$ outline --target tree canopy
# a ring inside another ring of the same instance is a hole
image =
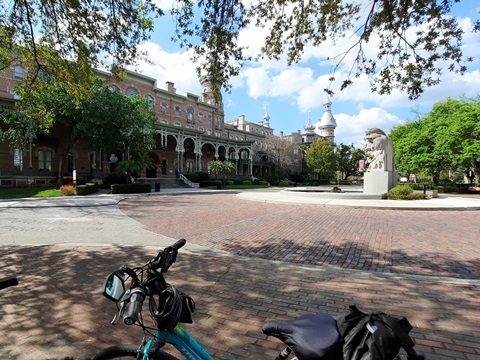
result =
[[[305,156],[306,166],[313,172],[319,175],[320,178],[331,178],[335,172],[338,168],[337,159],[333,146],[327,141],[322,139],[319,139],[312,143]]]
[[[64,160],[81,138],[88,138],[93,148],[107,153],[119,151],[124,152],[126,163],[118,168],[130,168],[129,172],[139,171],[149,165],[146,151],[154,147],[155,143],[156,115],[149,105],[148,100],[136,97],[130,97],[111,91],[98,80],[87,91],[88,96],[80,103],[62,87],[53,82],[43,82],[42,91],[30,91],[21,102],[16,110],[7,110],[0,112],[0,120],[7,125],[6,130],[0,133],[0,137],[11,142],[17,147],[21,147],[41,134],[49,134],[51,127],[55,124],[62,127],[66,142],[65,152],[59,155]],[[39,116],[45,119],[49,119],[49,126],[42,128],[37,121]],[[63,173],[64,162],[59,161],[59,173]]]
[[[436,184],[440,179],[440,173],[445,170],[454,171],[463,173],[466,169],[471,169],[475,176],[477,183],[480,179],[480,98],[475,99],[450,99],[437,103],[427,115],[414,122],[393,129],[390,135],[393,142],[396,167],[403,174],[423,172],[431,176]]]
[[[359,175],[359,162],[365,158],[365,154],[364,150],[354,148],[353,146],[346,145],[341,143],[337,148],[336,155],[338,159],[338,163],[339,169],[341,176],[341,180],[347,180],[349,176],[355,175]]]
[[[356,0],[320,0],[316,1],[292,0],[288,2],[277,0],[259,0],[247,5],[240,0],[174,1],[171,10],[176,26],[174,37],[183,46],[193,49],[200,74],[208,77],[217,96],[222,88],[229,88],[229,80],[237,74],[245,61],[250,60],[238,41],[241,30],[254,25],[268,31],[260,56],[276,60],[286,54],[289,65],[300,61],[307,46],[318,46],[328,40],[336,41],[347,36],[353,40],[351,47],[339,53],[335,60],[333,74],[349,53],[355,53],[349,78],[343,81],[341,88],[345,88],[363,73],[370,77],[373,90],[385,95],[396,88],[407,92],[412,100],[421,95],[425,87],[439,84],[442,64],[447,63],[449,71],[463,73],[468,59],[464,59],[461,48],[463,33],[456,19],[450,15],[452,6],[461,0],[373,1],[364,6]],[[41,73],[55,73],[57,81],[62,82],[68,92],[81,97],[82,86],[77,84],[92,81],[92,68],[107,65],[114,74],[121,75],[124,67],[132,64],[140,55],[137,45],[148,39],[154,26],[154,18],[165,14],[155,0],[86,1],[50,0],[0,1],[0,69],[19,61],[27,66],[30,74],[25,84],[32,86]],[[370,53],[363,48],[369,42],[378,42],[377,53]]]
[[[275,163],[275,173],[278,178],[290,177],[293,174],[300,174],[302,169],[302,160],[301,151],[296,143],[277,136],[267,136],[265,140],[266,148],[265,152],[268,154],[269,160]]]

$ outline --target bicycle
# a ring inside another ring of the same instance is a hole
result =
[[[178,250],[186,244],[186,239],[180,239],[175,244],[160,251],[156,257],[140,267],[132,268],[123,266],[109,275],[104,281],[103,296],[117,304],[117,312],[111,324],[117,324],[122,318],[125,325],[137,325],[143,329],[144,337],[140,345],[117,345],[106,348],[96,355],[92,360],[106,360],[124,357],[140,360],[173,360],[178,359],[162,349],[165,344],[173,345],[185,359],[206,360],[215,360],[179,323],[192,323],[191,316],[195,308],[195,303],[189,296],[176,289],[165,281],[163,274],[167,272],[176,259]],[[283,341],[286,346],[274,360],[285,360],[292,356],[294,360],[343,360],[343,341],[338,329],[336,320],[331,315],[309,313],[292,320],[282,321],[266,321],[261,330],[268,336],[273,336]],[[148,327],[144,324],[142,314],[143,302],[149,297],[149,311],[156,327]]]

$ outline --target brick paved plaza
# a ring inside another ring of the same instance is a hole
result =
[[[90,356],[106,346],[123,343],[140,343],[141,331],[137,328],[110,325],[115,306],[101,296],[100,291],[105,276],[121,264],[140,265],[150,259],[171,240],[183,237],[189,242],[167,275],[167,280],[193,297],[198,302],[193,324],[185,327],[216,357],[224,359],[228,353],[239,359],[272,359],[281,346],[277,340],[267,338],[260,332],[263,320],[292,318],[306,312],[328,312],[334,315],[344,312],[353,302],[366,311],[377,309],[397,315],[407,316],[414,327],[412,334],[418,349],[430,359],[480,359],[480,328],[478,211],[416,211],[357,209],[259,203],[236,198],[235,193],[199,194],[142,197],[121,201],[119,210],[114,206],[80,209],[2,209],[1,221],[10,221],[0,232],[3,239],[1,273],[18,273],[21,284],[0,293],[0,315],[2,319],[0,359],[59,359],[65,356]],[[42,246],[28,240],[35,236],[44,240],[49,233],[52,241]],[[53,219],[45,226],[38,225],[42,217]],[[12,218],[18,218],[18,223],[11,223]],[[74,239],[71,243],[54,245]]]

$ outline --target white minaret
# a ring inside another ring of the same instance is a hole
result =
[[[264,103],[265,114],[263,118],[263,125],[266,127],[270,127],[269,123],[270,117],[267,110],[268,110],[268,103]]]
[[[329,97],[327,95],[327,99],[324,105],[324,113],[321,119],[317,123],[315,131],[316,133],[324,138],[332,144],[334,144],[334,140],[335,136],[334,131],[337,126],[336,121],[333,116],[331,112],[331,102]]]
[[[304,129],[307,135],[313,135],[315,132],[315,126],[311,121],[310,114],[310,110],[308,111],[309,115],[308,121],[307,123],[304,127]]]

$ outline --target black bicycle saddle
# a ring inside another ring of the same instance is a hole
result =
[[[343,360],[342,340],[338,330],[336,320],[331,316],[327,314],[319,314],[307,313],[293,320],[277,321],[267,321],[263,326],[262,330],[266,335],[276,337],[282,341],[291,348],[299,360]]]

